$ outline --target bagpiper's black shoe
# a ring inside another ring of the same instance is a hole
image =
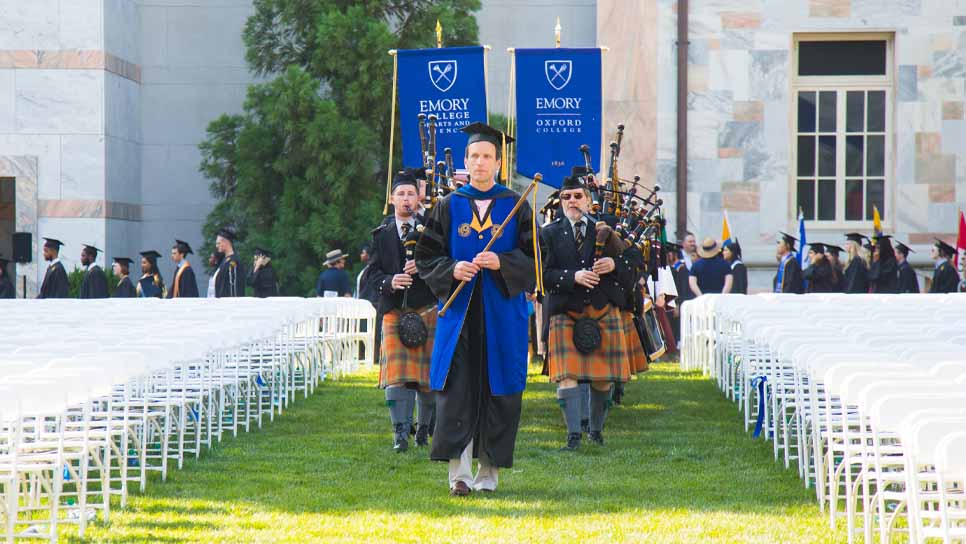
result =
[[[415,442],[418,447],[428,446],[429,442],[428,443],[429,431],[428,426],[424,425],[418,425],[417,430],[415,436]]]
[[[624,393],[624,388],[623,384],[615,384],[613,391],[612,398],[613,404],[620,405],[622,404]]]
[[[395,438],[393,450],[399,454],[408,450],[408,425],[404,424],[397,424],[395,427]]]
[[[567,442],[565,446],[561,447],[559,451],[576,451],[579,449],[581,438],[581,433],[568,433],[567,438]]]
[[[589,440],[596,444],[600,446],[604,446],[604,440],[601,431],[591,431],[588,436]]]
[[[416,435],[417,431],[417,428],[415,424],[411,424],[409,428],[409,435],[413,436]]]
[[[590,432],[589,423],[589,419],[582,419],[581,422],[581,429],[582,433],[587,434]]]

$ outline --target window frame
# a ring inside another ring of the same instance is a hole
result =
[[[805,220],[806,227],[815,230],[869,230],[872,226],[872,220],[855,220],[849,221],[845,219],[846,157],[846,136],[866,133],[848,133],[846,124],[848,91],[885,91],[885,161],[883,177],[874,179],[884,179],[883,197],[884,207],[882,222],[884,228],[894,226],[895,158],[896,148],[895,123],[896,89],[894,44],[895,32],[858,32],[844,33],[794,33],[792,39],[792,58],[790,63],[789,124],[790,128],[788,181],[791,221],[797,224],[798,216],[798,127],[798,92],[836,91],[836,127],[835,220]],[[798,76],[799,43],[803,42],[824,41],[865,41],[878,40],[886,42],[886,74],[875,76]],[[818,180],[830,178],[817,176],[813,176],[817,192]],[[816,196],[815,217],[818,217],[818,201]],[[868,181],[869,176],[863,176],[864,180]],[[815,135],[819,134],[817,125]]]

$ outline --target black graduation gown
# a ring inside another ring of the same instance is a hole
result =
[[[939,267],[937,267],[934,273],[932,284],[930,289],[930,293],[954,293],[958,291],[959,279],[958,275],[952,264],[945,260]]]
[[[234,297],[244,297],[245,276],[245,272],[236,253],[228,257],[223,259],[218,269],[215,286],[215,294],[217,298]]]
[[[275,297],[279,294],[277,278],[274,269],[270,263],[251,274],[247,279],[247,284],[253,288],[254,296],[260,298]]]
[[[785,262],[782,278],[782,284],[778,292],[784,293],[801,294],[804,292],[802,277],[802,270],[795,255]],[[778,275],[773,279],[773,286],[777,287]]]
[[[803,278],[808,281],[807,293],[827,293],[838,292],[838,278],[827,258],[822,258],[816,263],[810,264],[803,273]]]
[[[747,268],[740,260],[732,263],[731,267],[733,282],[731,292],[731,294],[747,294],[748,287]]]
[[[897,264],[894,258],[888,258],[872,263],[868,273],[868,277],[871,288],[870,292],[875,293],[889,293],[893,294],[898,293],[898,273]]]
[[[512,467],[515,442],[521,413],[522,393],[495,395],[491,393],[486,352],[487,343],[481,282],[476,281],[443,391],[437,391],[437,422],[430,454],[431,459],[439,461],[458,459],[469,442],[473,441],[473,456],[492,466],[506,468]],[[449,242],[451,223],[448,198],[463,198],[451,194],[440,201],[430,212],[425,229],[416,248],[416,259],[419,273],[437,298],[446,299],[459,283],[451,276],[457,261],[451,257]],[[516,296],[535,285],[534,271],[532,213],[528,203],[523,203],[516,216],[518,223],[517,249],[500,254],[501,269],[494,274],[507,296]],[[501,198],[520,198],[508,190]]]
[[[167,294],[167,298],[174,298],[175,287],[177,286],[178,292],[178,298],[199,298],[199,293],[196,278],[192,266],[185,265],[179,279],[178,273],[181,269],[175,271],[175,278]]]
[[[5,275],[2,277],[0,277],[0,299],[11,299],[16,298],[16,290],[13,284],[9,278]]]
[[[38,299],[60,299],[69,297],[69,283],[67,274],[62,263],[58,261],[48,267],[46,274],[41,287]]]
[[[163,281],[159,275],[143,275],[139,280],[135,289],[138,297],[147,298],[164,298],[164,291],[165,287]]]
[[[912,266],[906,261],[905,261],[898,265],[898,293],[920,293],[920,289],[917,276]]]
[[[109,298],[105,274],[99,266],[95,265],[91,265],[86,272],[82,281],[78,298],[83,299],[98,299]]]
[[[690,275],[689,270],[683,261],[678,261],[680,265],[673,269],[674,273],[675,286],[678,293],[677,303],[679,308],[681,303],[695,298],[694,294],[691,290],[689,284],[689,279]]]
[[[865,261],[859,257],[855,257],[850,260],[845,272],[845,285],[844,292],[851,294],[863,294],[868,293],[868,270]]]
[[[111,298],[136,298],[137,294],[134,286],[128,276],[124,276],[117,285]]]

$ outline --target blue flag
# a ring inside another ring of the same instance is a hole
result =
[[[586,164],[579,148],[584,144],[589,146],[592,159],[599,164],[600,153],[602,105],[601,52],[599,48],[583,49],[516,49],[515,58],[517,137],[516,169],[520,174],[532,178],[538,171],[544,175],[544,183],[559,188],[564,177],[571,175],[571,167]]]
[[[444,148],[451,147],[456,157],[462,157],[468,136],[460,130],[473,122],[487,122],[486,84],[484,65],[484,48],[480,46],[408,50],[398,50],[397,55],[397,73],[401,134],[403,149],[403,166],[408,167],[419,167],[423,165],[418,127],[418,114],[437,115],[436,161],[443,160]]]
[[[806,268],[808,264],[806,257],[806,244],[807,246],[804,214],[800,208],[798,217],[799,221],[799,236],[800,240],[798,256],[797,255],[799,264],[802,269]]]

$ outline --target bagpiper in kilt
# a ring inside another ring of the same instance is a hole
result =
[[[394,212],[373,232],[367,281],[379,293],[378,310],[383,315],[381,337],[379,386],[384,388],[394,432],[394,451],[406,452],[412,425],[414,406],[418,404],[415,441],[417,446],[428,445],[435,404],[434,394],[430,390],[430,366],[436,322],[435,297],[422,279],[417,275],[412,253],[418,239],[421,220],[415,212],[419,202],[417,178],[411,171],[397,173],[393,180],[391,196]]]
[[[550,378],[558,384],[557,398],[562,410],[568,433],[564,452],[578,449],[581,438],[581,403],[580,382],[590,382],[590,404],[589,439],[598,444],[603,445],[602,429],[612,397],[613,384],[626,382],[630,376],[630,358],[621,308],[625,300],[625,289],[633,281],[632,267],[621,254],[617,258],[595,254],[596,222],[587,215],[591,204],[590,193],[580,176],[580,168],[575,168],[572,174],[564,180],[559,193],[563,210],[562,217],[544,227],[540,236],[543,259],[543,280],[550,319],[548,346]]]

